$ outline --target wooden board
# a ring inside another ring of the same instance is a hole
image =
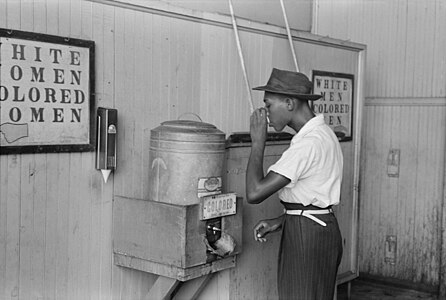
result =
[[[186,281],[212,273],[235,267],[236,265],[236,256],[230,256],[226,258],[220,259],[213,262],[200,265],[188,268],[180,268],[175,266],[146,260],[114,252],[114,262],[116,265],[145,272],[156,274],[171,278],[175,278],[180,281]]]
[[[200,205],[198,204],[184,206],[148,200],[122,197],[117,196],[114,201],[113,214],[114,218],[113,243],[113,249],[116,264],[143,271],[183,280],[218,270],[221,270],[223,265],[219,263],[215,265],[209,264],[211,258],[207,255],[205,242],[207,221],[200,221],[199,216]],[[242,248],[242,199],[237,197],[237,214],[221,217],[222,230],[233,237],[236,242],[236,247],[231,256],[240,253]]]

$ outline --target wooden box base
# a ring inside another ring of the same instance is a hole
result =
[[[200,220],[200,204],[180,205],[154,201],[116,196],[113,205],[113,249],[115,264],[125,267],[132,268],[184,281],[231,267],[235,266],[235,255],[241,252],[242,240],[242,198],[236,198],[237,214],[221,217],[221,229],[234,238],[236,245],[235,249],[228,257],[218,258],[207,251],[206,242],[206,229],[208,222]]]

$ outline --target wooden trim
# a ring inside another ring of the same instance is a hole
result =
[[[236,256],[231,256],[221,259],[209,263],[188,268],[181,268],[176,266],[163,264],[131,256],[121,253],[114,252],[113,256],[114,258],[114,264],[119,266],[155,274],[166,277],[173,278],[180,281],[186,281],[212,273],[235,267],[236,265]]]
[[[113,0],[86,0],[88,1],[116,7],[166,16],[207,24],[228,28],[232,28],[232,22],[230,16],[215,13],[193,10],[175,6],[159,1],[137,0],[128,0],[128,2],[124,2]],[[353,51],[362,51],[366,49],[366,45],[352,42],[347,40],[341,40],[332,38],[325,36],[318,36],[305,31],[291,30],[292,34],[293,40],[312,44],[316,44],[338,48],[347,49]],[[288,36],[285,28],[274,25],[260,23],[255,21],[238,18],[237,25],[239,31],[251,32],[288,39]]]
[[[356,103],[355,120],[356,128],[354,136],[354,168],[353,179],[352,224],[352,253],[357,255],[352,255],[351,259],[352,261],[353,271],[357,277],[359,273],[358,243],[359,239],[358,233],[359,229],[359,205],[360,181],[361,147],[362,125],[364,106],[364,91],[366,56],[366,50],[359,52],[358,61],[356,87]]]
[[[387,98],[373,97],[367,97],[365,100],[365,105],[368,106],[446,106],[446,97],[410,97],[406,98],[398,97]]]

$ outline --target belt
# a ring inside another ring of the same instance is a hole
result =
[[[313,215],[326,214],[328,214],[333,212],[333,211],[330,207],[329,209],[313,210],[286,210],[285,208],[285,214],[290,215],[299,215],[304,216],[314,221],[323,226],[326,226],[327,224],[318,218]]]

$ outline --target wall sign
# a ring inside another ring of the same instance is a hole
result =
[[[322,98],[313,102],[313,108],[316,113],[323,113],[326,122],[334,131],[340,141],[347,141],[352,140],[353,108],[354,82],[354,76],[355,75],[320,71],[314,70],[312,76],[314,94],[323,94]]]
[[[0,154],[15,153],[81,151],[94,151],[94,72],[94,42],[27,32],[0,29]]]

